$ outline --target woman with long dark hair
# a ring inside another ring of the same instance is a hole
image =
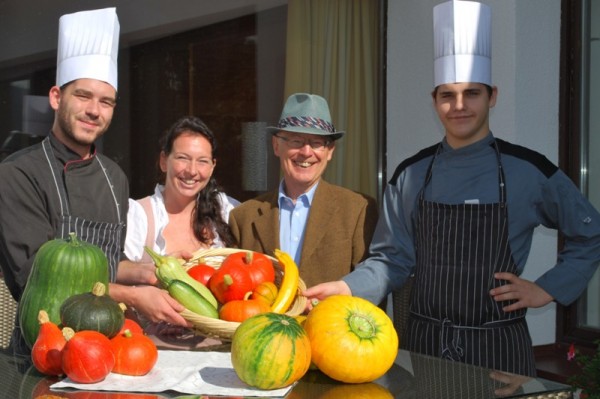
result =
[[[189,255],[200,249],[226,247],[234,247],[234,239],[228,224],[229,213],[238,202],[232,199],[222,192],[213,176],[216,163],[216,153],[217,145],[214,134],[199,118],[192,116],[184,116],[174,123],[161,140],[161,149],[158,163],[160,174],[159,181],[153,194],[138,200],[129,199],[129,206],[125,253],[130,260],[138,262],[144,273],[155,268],[149,256],[144,252],[144,245],[161,254]],[[151,320],[140,320],[147,333],[159,338],[161,344],[192,347],[198,345],[201,339],[183,327],[189,324],[178,314],[184,308],[171,298],[157,295],[156,312]],[[165,298],[167,304],[159,302],[157,298]]]
[[[184,251],[191,252],[204,248],[234,246],[234,240],[227,223],[229,212],[237,203],[221,191],[213,175],[216,164],[215,156],[217,145],[214,134],[199,118],[192,116],[185,116],[176,121],[162,138],[159,165],[161,176],[153,195],[134,201],[130,199],[130,204],[125,252],[131,260],[149,260],[144,253],[143,246],[147,245],[162,254],[166,254]]]

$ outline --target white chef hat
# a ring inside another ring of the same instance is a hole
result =
[[[491,86],[491,11],[489,6],[474,1],[459,1],[453,0],[435,6],[433,11],[434,33],[434,75],[435,87],[445,83],[468,82],[477,82]]]
[[[61,86],[74,80],[84,78],[97,79],[108,83],[117,90],[118,84],[118,72],[117,68],[118,46],[120,27],[115,8],[108,8],[74,13],[61,16],[59,23],[59,36],[58,41],[56,86]]]

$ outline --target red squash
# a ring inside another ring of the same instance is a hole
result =
[[[31,352],[32,362],[36,369],[43,374],[53,376],[63,375],[62,364],[62,351],[66,343],[66,341],[59,327],[54,323],[50,321],[48,313],[44,310],[40,310],[38,316],[38,320],[40,324],[38,335]]]
[[[125,318],[124,323],[117,335],[124,333],[126,329],[127,330],[131,331],[133,333],[137,333],[144,334],[144,331],[142,327],[134,320],[129,318]]]
[[[275,270],[272,261],[265,255],[261,253],[250,251],[241,251],[228,255],[223,261],[221,267],[227,266],[231,264],[237,266],[246,268],[250,274],[254,287],[264,281],[275,282]]]
[[[62,353],[62,368],[66,375],[72,380],[77,383],[92,383],[102,381],[112,370],[115,364],[115,357],[111,347],[110,341],[106,336],[99,332],[90,330],[85,330],[74,332],[70,327],[65,327],[62,332],[67,341]]]
[[[243,299],[247,293],[252,291],[253,287],[252,279],[249,272],[245,266],[241,264],[233,262],[225,263],[225,260],[220,268],[213,274],[208,283],[208,287],[213,294],[220,303],[224,304],[230,301]]]
[[[115,364],[111,372],[127,375],[138,376],[147,374],[154,366],[158,358],[158,351],[156,346],[152,340],[144,334],[136,333],[126,330],[125,332],[114,337],[110,341],[113,352],[115,356]]]

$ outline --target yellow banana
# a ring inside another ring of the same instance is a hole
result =
[[[271,307],[272,312],[279,313],[284,313],[290,306],[293,302],[298,289],[299,275],[298,267],[292,258],[285,252],[278,249],[275,249],[274,253],[276,258],[277,258],[283,269],[283,279],[277,296]]]

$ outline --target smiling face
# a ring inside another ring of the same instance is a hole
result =
[[[177,198],[188,201],[194,201],[199,191],[205,187],[213,173],[216,162],[212,155],[212,148],[211,144],[206,137],[199,133],[189,132],[183,132],[175,138],[170,153],[161,152],[160,157],[160,168],[166,174],[165,183],[165,193],[168,193],[170,198]]]
[[[485,85],[478,83],[455,83],[451,84],[444,84],[437,87],[433,94],[434,105],[441,122],[444,126],[446,138],[450,147],[459,148],[471,144],[485,137],[489,132],[489,109],[496,104],[497,88],[493,87],[490,95]]]
[[[312,140],[323,140],[323,136],[310,134],[296,133],[281,131],[271,138],[275,155],[279,158],[284,177],[286,194],[294,199],[310,190],[320,179],[333,155],[335,148],[335,142],[331,141],[325,146],[317,150],[313,149],[309,143]],[[299,140],[304,141],[304,145],[299,148],[292,148],[285,139],[292,140]]]
[[[112,86],[105,82],[93,79],[78,79],[66,85],[61,89],[55,86],[50,89],[49,98],[50,105],[56,112],[55,118],[52,130],[55,136],[68,147],[79,154],[83,158],[88,158],[91,146],[95,140],[103,135],[110,125],[116,103],[116,91]]]

